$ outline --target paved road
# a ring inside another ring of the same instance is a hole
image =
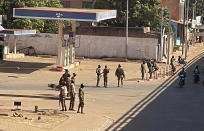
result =
[[[135,117],[130,117],[130,121],[128,121],[126,125],[119,129],[120,130],[129,131],[133,130],[134,131],[204,131],[204,88],[201,81],[200,83],[194,85],[193,80],[192,72],[195,65],[194,63],[187,71],[187,75],[186,84],[184,88],[179,88],[177,84],[178,83],[178,79],[174,82],[163,92],[152,102],[146,107]],[[204,74],[204,68],[203,64],[204,58],[200,59],[196,64],[198,64],[200,68],[201,74]],[[201,75],[201,80],[202,82],[204,78],[204,75]]]

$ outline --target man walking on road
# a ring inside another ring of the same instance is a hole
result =
[[[146,72],[145,65],[145,61],[143,61],[143,63],[141,65],[141,70],[142,76],[142,80],[144,80],[144,76]]]
[[[101,78],[102,73],[101,66],[99,64],[98,67],[96,70],[97,78],[97,82],[96,86],[99,87],[99,83]]]
[[[103,71],[104,83],[104,87],[107,88],[108,76],[109,70],[105,64],[105,69]]]
[[[117,76],[118,80],[118,87],[120,87],[120,80],[121,82],[121,86],[123,86],[123,79],[125,78],[125,74],[123,69],[119,63],[118,67],[115,72],[115,76]]]
[[[83,113],[84,103],[84,91],[83,90],[84,86],[82,83],[79,89],[79,95],[78,93],[79,97],[79,102],[78,109],[77,113],[80,113],[80,107],[81,109],[81,113]]]

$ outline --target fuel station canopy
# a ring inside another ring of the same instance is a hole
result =
[[[83,21],[90,21],[97,22],[108,19],[116,18],[117,12],[116,10],[110,10],[92,9],[85,9],[67,8],[57,8],[39,7],[33,7],[31,8],[14,8],[13,11],[13,16],[19,18],[30,18],[49,19],[64,20]]]
[[[28,7],[24,8],[14,8],[13,11],[13,17],[20,18],[45,19],[58,20],[58,51],[57,64],[61,66],[66,66],[70,64],[74,64],[75,54],[74,48],[72,44],[70,45],[69,49],[64,49],[64,47],[62,47],[62,41],[64,40],[63,35],[63,20],[71,20],[72,24],[72,30],[75,34],[76,32],[76,21],[83,21],[98,22],[109,19],[116,18],[117,12],[116,10],[93,9],[86,9],[68,8],[64,8],[36,7]],[[70,51],[67,50],[71,49],[70,50]]]

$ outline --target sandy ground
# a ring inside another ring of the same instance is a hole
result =
[[[78,130],[105,130],[110,125],[117,120],[130,109],[160,85],[166,78],[151,81],[139,82],[141,76],[140,71],[140,61],[118,62],[89,59],[81,60],[80,66],[70,70],[71,73],[75,72],[77,75],[76,83],[78,92],[78,87],[81,83],[85,83],[85,114],[78,114],[74,111],[60,112],[60,110],[57,98],[58,92],[47,87],[48,83],[53,83],[57,84],[59,79],[63,73],[54,71],[52,69],[55,65],[55,57],[45,56],[41,57],[26,57],[25,59],[11,60],[1,62],[0,67],[0,114],[3,113],[8,112],[9,116],[0,116],[0,130],[11,131],[26,131],[30,130],[34,131],[49,130],[55,131]],[[101,87],[95,87],[96,83],[96,75],[95,70],[98,64],[102,64],[102,69],[106,64],[110,69],[108,84],[109,88],[103,88],[101,79]],[[120,63],[125,70],[126,76],[123,88],[117,88],[117,80],[114,74],[116,68]],[[13,118],[11,109],[14,109],[13,102],[16,101],[22,101],[23,118]],[[204,51],[203,44],[198,44],[194,47],[191,47],[188,59],[189,60],[200,53]],[[40,110],[48,111],[46,112],[57,110],[61,118],[55,117],[52,114],[47,116],[36,113],[33,113],[36,104]],[[75,105],[75,109],[77,109],[78,101],[77,97]],[[180,55],[180,51],[173,54],[176,56]],[[37,119],[39,115],[42,119],[40,122]],[[164,64],[160,64],[160,67],[167,66]],[[26,116],[33,119],[25,119]],[[67,101],[67,106],[69,106],[69,101]],[[30,111],[30,114],[26,113]]]

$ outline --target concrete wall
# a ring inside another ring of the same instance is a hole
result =
[[[96,36],[80,35],[80,47],[76,49],[76,56],[79,56],[91,58],[112,57],[124,57],[125,55],[125,46],[126,38],[124,37],[102,36]],[[37,54],[42,54],[57,55],[57,35],[55,34],[38,34],[36,35],[19,36],[17,42],[17,50],[20,49],[27,47],[32,46],[34,47]],[[129,38],[128,49],[128,58],[134,59],[139,58],[139,59],[144,58],[156,58],[156,48],[158,43],[158,39],[156,38],[135,38],[131,37]],[[11,43],[11,48],[11,52],[13,49],[13,43]],[[13,38],[11,36],[11,42],[13,42]]]
[[[27,47],[31,46],[34,47],[35,50],[37,54],[42,54],[57,55],[57,40],[58,42],[57,36],[59,35],[55,34],[51,34],[41,33],[42,34],[32,35],[18,36],[17,39],[17,50]],[[11,44],[10,51],[13,51],[13,37],[11,37]]]
[[[92,58],[111,57],[124,57],[125,55],[125,46],[126,38],[124,37],[118,37],[98,36],[90,36],[82,35],[84,36],[80,36],[80,48],[76,48],[76,55],[79,56],[87,57]],[[133,59],[152,58],[156,58],[156,48],[158,44],[158,39],[154,38],[135,38],[131,37],[129,38],[128,49],[128,58]]]

